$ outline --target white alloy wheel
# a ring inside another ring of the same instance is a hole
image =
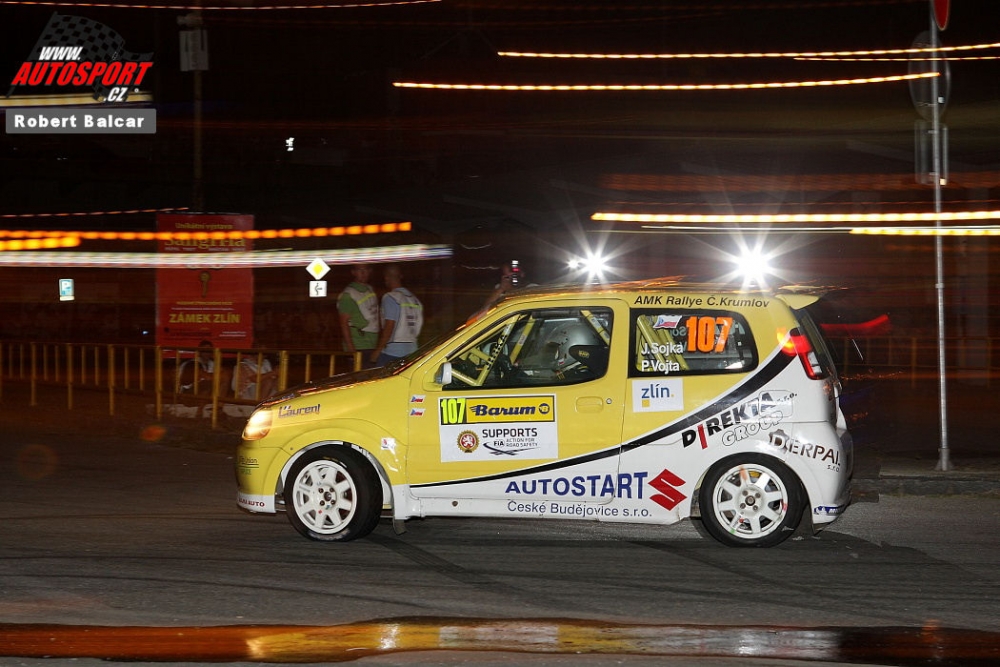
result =
[[[323,535],[333,534],[342,530],[350,521],[356,510],[357,487],[353,479],[339,462],[323,460],[310,463],[295,477],[293,491],[293,509],[302,522],[312,530]]]
[[[704,526],[713,537],[730,546],[772,546],[781,542],[795,530],[801,517],[802,503],[799,482],[789,468],[779,461],[764,456],[747,454],[728,458],[716,464],[707,474],[701,489],[700,502]]]
[[[382,504],[382,488],[377,474],[371,464],[360,454],[346,447],[324,447],[308,453],[293,465],[289,472],[284,493],[289,520],[299,533],[311,539],[323,541],[349,541],[369,534],[378,523]]]

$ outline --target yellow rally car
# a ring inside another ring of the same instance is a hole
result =
[[[248,420],[236,461],[239,507],[260,514],[284,510],[301,535],[324,541],[344,541],[367,535],[386,512],[399,530],[407,518],[435,516],[485,516],[669,524],[699,514],[708,533],[733,546],[772,546],[791,535],[806,514],[815,528],[833,521],[849,504],[853,449],[839,405],[837,376],[821,334],[804,308],[819,297],[802,291],[753,292],[661,280],[610,285],[524,289],[504,299],[478,319],[388,367],[338,376],[302,386],[262,403]]]

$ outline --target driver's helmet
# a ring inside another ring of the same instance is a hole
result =
[[[546,343],[546,349],[552,364],[551,369],[556,370],[561,370],[572,366],[576,361],[570,354],[570,350],[573,346],[582,345],[600,345],[601,342],[596,332],[590,327],[583,323],[576,322],[564,324],[558,327],[551,333]]]

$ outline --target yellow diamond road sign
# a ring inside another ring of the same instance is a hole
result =
[[[305,269],[317,280],[320,280],[329,272],[330,268],[321,258],[314,258]]]

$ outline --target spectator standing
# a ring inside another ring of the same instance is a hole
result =
[[[377,295],[368,283],[371,275],[371,266],[366,264],[355,264],[351,270],[353,281],[347,285],[338,297],[337,306],[344,349],[349,352],[362,352],[365,362],[378,343],[379,333],[379,307]]]
[[[423,305],[413,293],[403,286],[401,268],[396,264],[386,266],[384,273],[384,281],[388,290],[381,299],[381,332],[376,346],[369,359],[379,367],[409,354],[417,349],[419,335],[423,325]]]

